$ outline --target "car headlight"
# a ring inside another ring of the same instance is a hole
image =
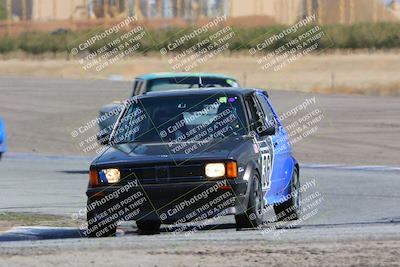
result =
[[[99,172],[100,178],[103,181],[109,183],[116,183],[120,181],[120,170],[118,169],[104,169]]]
[[[225,174],[225,164],[223,163],[210,163],[205,165],[205,173],[208,178],[219,178],[224,176]]]

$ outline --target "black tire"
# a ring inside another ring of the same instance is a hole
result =
[[[160,233],[160,229],[161,221],[156,221],[138,220],[140,221],[136,221],[136,224],[138,229],[138,233],[141,234],[158,234]]]
[[[115,236],[117,227],[116,228],[117,222],[111,222],[105,225],[99,226],[98,223],[100,222],[95,219],[97,215],[97,214],[101,214],[103,212],[100,210],[93,210],[88,212],[87,213],[87,219],[88,229],[86,233],[87,237],[93,238],[100,237],[108,237]],[[89,206],[89,201],[88,204]]]
[[[0,161],[2,158],[2,153],[0,151]]]
[[[299,176],[298,171],[299,170],[295,169],[292,176],[290,187],[290,193],[295,192],[296,192],[291,198],[284,202],[280,204],[274,205],[274,210],[278,221],[292,221],[297,220],[300,218],[301,208],[300,204],[301,200],[301,194],[299,190],[300,188],[300,180]]]
[[[263,220],[263,215],[262,213],[263,209],[262,204],[263,206],[263,196],[261,182],[258,174],[255,174],[253,178],[252,183],[250,190],[249,201],[247,210],[244,214],[235,215],[236,229],[249,228],[255,228],[262,224]]]

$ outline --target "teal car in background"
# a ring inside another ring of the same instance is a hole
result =
[[[0,117],[0,159],[1,159],[3,155],[6,151],[7,150],[6,143],[6,134],[4,122]]]
[[[132,97],[150,92],[166,91],[180,89],[212,88],[225,87],[240,87],[236,79],[232,77],[220,74],[204,73],[168,73],[156,73],[140,75],[133,80]],[[99,131],[97,138],[102,145],[108,138],[112,130],[114,124],[118,117],[119,112],[116,112],[121,103],[119,100],[110,104],[105,105],[100,109],[99,120]]]
[[[234,78],[224,75],[219,74],[203,73],[155,73],[153,74],[147,74],[139,76],[134,80],[132,96],[139,95],[149,92],[182,89],[208,87],[206,88],[215,87],[239,87],[238,82]]]

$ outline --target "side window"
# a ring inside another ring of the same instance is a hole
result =
[[[137,89],[138,81],[135,79],[133,83],[132,89],[133,87],[132,92],[132,96],[138,95],[137,94]]]
[[[145,89],[146,82],[142,80],[136,80],[134,84],[133,96],[141,95],[142,94],[147,91]]]
[[[258,104],[253,97],[248,97],[246,100],[247,105],[248,105],[250,121],[252,130],[256,130],[258,127],[262,127],[264,125],[263,121],[263,116],[264,116]]]
[[[133,95],[131,96],[136,96],[140,94],[140,87],[142,83],[142,81],[137,79],[134,81],[133,88]]]
[[[147,88],[147,84],[148,84],[146,80],[145,80],[143,81],[142,81],[140,85],[138,91],[139,89],[139,94],[143,94],[147,92],[148,91]]]
[[[262,108],[263,112],[265,116],[266,122],[269,125],[276,125],[276,120],[272,111],[267,101],[263,95],[257,94],[256,95],[257,99],[259,102]]]

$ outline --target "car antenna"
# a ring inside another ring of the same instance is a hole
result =
[[[202,79],[200,75],[199,78],[199,85],[198,83],[199,88],[203,88],[204,86],[202,82]]]

